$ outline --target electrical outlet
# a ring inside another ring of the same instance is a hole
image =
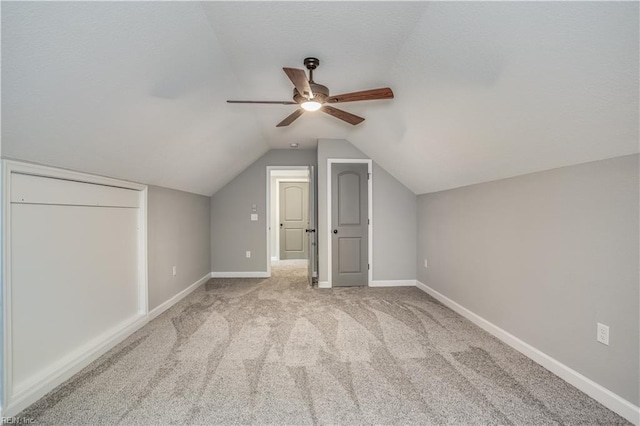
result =
[[[251,258],[251,251],[246,251],[246,258]]]
[[[172,271],[172,275],[175,276],[177,275],[177,267],[175,266],[173,266]]]
[[[597,341],[604,344],[608,346],[609,344],[609,327],[603,324],[599,323],[597,323]]]
[[[428,267],[428,263],[426,257],[424,260],[424,268],[427,268]]]
[[[258,215],[256,214],[251,214],[251,221],[258,221]]]

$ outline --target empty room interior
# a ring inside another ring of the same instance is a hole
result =
[[[4,424],[226,425],[230,424],[327,425],[640,425],[640,296],[639,1],[544,2],[308,1],[110,2],[1,2],[1,219],[0,416]]]

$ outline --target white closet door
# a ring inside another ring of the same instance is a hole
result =
[[[90,347],[141,315],[140,268],[140,213],[132,195],[138,196],[139,191],[54,179],[14,174],[12,181],[11,224],[11,349],[13,394],[27,390]]]

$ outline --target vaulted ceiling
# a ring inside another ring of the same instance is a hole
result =
[[[584,2],[175,2],[2,2],[2,155],[51,165],[211,195],[270,148],[286,148],[295,141],[303,148],[314,147],[318,138],[346,138],[416,193],[430,192],[552,168],[638,152],[638,54],[639,46],[638,3]],[[321,113],[306,113],[287,129],[275,127],[295,106],[227,105],[226,99],[290,100],[292,87],[281,67],[302,67],[302,59],[314,55],[322,61],[314,80],[330,87],[332,94],[388,86],[395,90],[395,100],[343,104],[341,108],[367,118],[356,128]]]

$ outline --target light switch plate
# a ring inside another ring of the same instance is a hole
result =
[[[256,214],[251,214],[251,221],[258,221],[258,215]]]

